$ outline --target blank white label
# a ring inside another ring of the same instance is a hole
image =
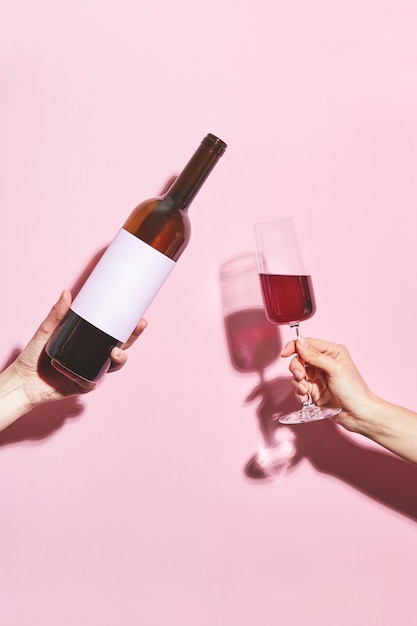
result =
[[[121,342],[126,342],[132,332],[175,265],[174,261],[122,228],[109,246],[74,300],[71,307],[72,311],[107,334]]]

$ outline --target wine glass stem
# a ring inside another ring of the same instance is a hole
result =
[[[312,412],[310,411],[316,410],[316,406],[312,400],[310,393],[308,391],[308,397],[307,401],[303,403],[302,410],[308,411]],[[295,322],[290,324],[290,326],[293,331],[294,335],[294,339],[297,340],[299,337],[299,322]],[[305,364],[300,357],[299,355],[298,357],[297,357],[301,364],[305,367]]]
[[[292,330],[294,335],[294,339],[297,340],[299,337],[299,322],[292,322],[294,323],[290,323],[290,327]]]

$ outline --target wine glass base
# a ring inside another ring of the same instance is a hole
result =
[[[283,415],[279,416],[278,421],[283,424],[300,424],[313,422],[332,417],[340,413],[342,409],[341,408],[325,407],[318,407],[314,406],[312,407],[303,407],[302,409]]]

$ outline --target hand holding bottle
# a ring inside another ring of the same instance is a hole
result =
[[[69,396],[87,393],[95,389],[98,383],[91,383],[70,375],[68,371],[49,359],[44,350],[46,344],[52,333],[68,312],[71,304],[71,295],[69,291],[63,291],[60,297],[27,345],[19,355],[0,375],[0,431],[4,428],[36,406],[49,402],[59,400]],[[110,371],[118,370],[126,363],[127,357],[126,349],[130,347],[143,331],[148,323],[142,318],[128,340],[121,348],[114,348],[111,353],[111,364]]]

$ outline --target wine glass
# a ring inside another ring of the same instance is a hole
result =
[[[258,270],[266,315],[270,322],[280,325],[288,324],[293,330],[297,339],[299,335],[299,322],[309,319],[315,312],[316,308],[311,276],[307,270],[303,260],[295,223],[295,217],[289,217],[268,222],[258,223],[254,225],[257,251]],[[300,410],[279,416],[279,422],[286,424],[292,424],[312,422],[333,416],[340,412],[342,408],[322,407],[316,407],[310,396]]]
[[[246,467],[247,476],[259,478],[271,478],[283,475],[291,465],[296,452],[293,434],[284,428],[277,429],[271,408],[269,386],[265,376],[265,370],[278,359],[282,348],[282,343],[279,329],[267,320],[263,306],[257,268],[256,253],[251,251],[236,256],[224,262],[220,268],[220,282],[225,331],[230,360],[235,370],[245,374],[256,373],[259,377],[258,383],[247,400],[261,399],[257,414],[263,439],[262,446],[250,460]]]

